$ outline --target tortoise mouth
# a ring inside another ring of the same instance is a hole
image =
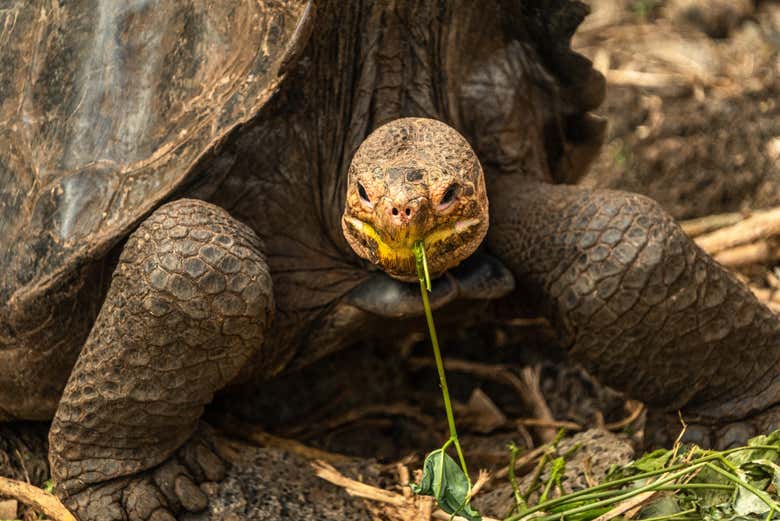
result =
[[[511,272],[496,258],[486,253],[479,251],[456,267],[443,273],[443,275],[433,280],[429,297],[432,309],[438,309],[458,299],[473,300],[489,300],[503,298],[515,290],[515,279]],[[423,315],[423,310],[419,284],[404,282],[381,272],[376,272],[366,281],[352,290],[346,297],[346,302],[364,311],[387,318],[403,318]]]
[[[420,231],[412,229],[394,237],[374,225],[345,213],[342,222],[344,234],[355,251],[362,257],[377,265],[391,277],[406,282],[413,282],[417,280],[415,256],[412,248],[416,242],[421,241],[425,248],[432,277],[437,277],[458,264],[474,252],[485,236],[487,225],[481,218],[468,217],[445,223],[428,230]]]

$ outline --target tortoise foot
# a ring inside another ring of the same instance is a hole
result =
[[[212,484],[223,480],[225,476],[225,464],[215,452],[209,435],[201,430],[175,453],[157,467],[137,474],[95,483],[65,497],[57,490],[63,502],[81,521],[173,521],[188,513],[196,513],[205,510],[208,505],[208,497],[203,489],[214,488]]]
[[[171,519],[175,512],[205,508],[206,500],[195,484],[219,478],[223,472],[206,444],[196,442],[200,415],[215,393],[233,380],[262,346],[272,310],[271,283],[259,240],[253,231],[217,207],[195,200],[176,200],[158,209],[132,234],[125,245],[103,306],[74,366],[49,431],[49,462],[59,492],[83,520],[104,519]]]

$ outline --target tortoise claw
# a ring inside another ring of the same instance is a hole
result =
[[[203,439],[199,436],[192,439],[173,456],[155,468],[135,476],[117,478],[89,486],[63,499],[63,503],[82,521],[175,521],[180,514],[201,512],[208,507],[208,498],[199,485],[204,482],[221,480],[225,474],[225,465]]]

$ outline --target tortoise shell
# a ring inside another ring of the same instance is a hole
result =
[[[288,67],[308,40],[314,15],[311,1],[283,0],[220,2],[193,0],[179,2],[87,0],[66,3],[11,0],[9,7],[0,10],[0,306],[41,295],[78,266],[103,255],[151,211],[193,175],[200,160],[210,153],[233,129],[254,117],[279,87]]]

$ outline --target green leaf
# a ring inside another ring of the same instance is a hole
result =
[[[767,460],[760,460],[748,461],[740,466],[736,473],[738,477],[756,488],[760,490],[765,490],[770,481],[774,479],[780,469],[776,464]],[[742,487],[738,487],[737,490],[736,498],[733,504],[734,511],[738,514],[744,516],[751,514],[763,514],[769,512],[770,508],[757,496],[748,490]]]
[[[441,448],[428,454],[423,465],[423,475],[420,484],[410,484],[413,492],[420,495],[426,495],[435,497],[440,507],[447,513],[460,516],[472,521],[482,521],[481,515],[468,504],[469,481],[459,465]]]
[[[659,494],[653,499],[642,507],[636,519],[652,518],[656,517],[671,516],[682,511],[675,495],[668,493]]]
[[[780,491],[780,466],[776,462],[765,459],[756,459],[744,466],[751,465],[761,468],[762,470],[774,485],[776,490]]]
[[[630,466],[644,472],[647,472],[659,470],[667,466],[673,454],[673,451],[664,449],[659,449],[646,454],[632,464]]]
[[[729,455],[727,459],[735,465],[740,465],[752,461],[760,459],[780,463],[780,450],[774,450],[760,447],[773,446],[780,448],[780,429],[767,435],[763,435],[755,437],[749,440],[747,444],[748,447],[759,447],[754,450],[747,450],[734,453]]]

